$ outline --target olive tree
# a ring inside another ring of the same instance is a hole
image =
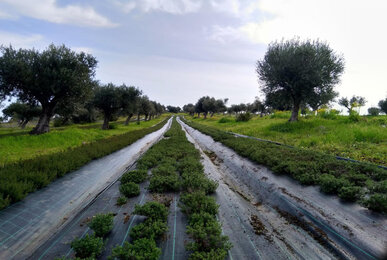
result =
[[[358,96],[353,96],[353,97],[349,99],[346,97],[341,97],[343,98],[339,99],[338,104],[347,108],[349,115],[353,110],[353,109],[357,107],[361,107],[365,105],[367,101],[366,100],[364,97]]]
[[[331,49],[327,43],[309,40],[301,41],[297,38],[291,40],[271,43],[263,59],[257,62],[256,70],[259,79],[262,84],[261,89],[266,96],[275,93],[280,93],[291,100],[292,106],[292,113],[289,121],[297,121],[300,108],[302,103],[308,104],[327,96],[335,97],[333,87],[339,82],[344,69],[344,61],[342,56],[338,55]]]
[[[100,110],[103,114],[104,118],[102,129],[105,130],[109,129],[109,123],[112,118],[112,116],[118,113],[122,107],[121,98],[122,93],[120,88],[116,86],[112,83],[108,83],[110,84],[100,86],[96,88],[93,101],[94,106]]]
[[[23,129],[24,129],[28,122],[34,118],[39,116],[41,112],[41,107],[34,105],[27,104],[18,102],[14,102],[16,103],[13,103],[8,106],[2,111],[5,117],[9,117],[18,120],[18,125]]]
[[[183,106],[183,111],[187,113],[192,116],[194,115],[195,111],[195,106],[191,103],[187,104]]]
[[[380,106],[380,110],[386,114],[387,114],[387,98],[383,100],[380,100],[378,103],[379,108]]]
[[[0,58],[0,81],[1,97],[8,96],[13,96],[26,103],[34,103],[39,102],[42,108],[37,124],[30,134],[40,134],[49,132],[49,126],[50,120],[54,113],[55,109],[59,103],[71,103],[83,99],[85,95],[92,90],[93,81],[97,60],[92,56],[83,52],[77,53],[63,45],[57,46],[50,44],[48,48],[40,52],[34,49],[21,49],[17,50],[12,47],[1,47],[0,50],[2,54]]]
[[[120,100],[121,98],[122,111],[125,116],[127,116],[127,120],[126,118],[124,125],[128,125],[130,120],[137,111],[137,104],[142,93],[143,92],[139,89],[133,86],[128,87],[124,83],[120,88],[121,93]]]

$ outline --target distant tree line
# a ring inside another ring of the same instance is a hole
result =
[[[3,110],[4,117],[14,119],[23,129],[33,118],[38,117],[38,121],[30,134],[40,134],[49,132],[52,118],[61,124],[89,122],[95,122],[98,115],[102,115],[104,120],[102,129],[109,129],[109,122],[120,116],[126,116],[126,126],[134,115],[139,122],[141,114],[148,120],[165,112],[165,107],[155,101],[151,101],[141,90],[133,86],[128,86],[124,84],[117,86],[111,83],[105,85],[95,80],[95,71],[97,64],[96,58],[83,52],[77,53],[63,45],[57,46],[51,44],[48,48],[40,52],[34,49],[15,49],[11,47],[0,47],[1,54],[0,61],[0,103],[7,99],[16,98],[16,102],[11,104]]]

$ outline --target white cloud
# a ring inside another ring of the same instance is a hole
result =
[[[133,1],[125,2],[120,1],[116,0],[117,1],[113,1],[113,2],[119,9],[125,13],[129,13],[137,7],[136,2]]]
[[[200,9],[202,5],[202,1],[200,0],[140,0],[142,1],[138,1],[138,4],[143,11],[146,12],[158,11],[163,12],[174,14],[183,14],[196,12]]]
[[[94,49],[89,47],[80,46],[76,47],[78,46],[74,47],[71,47],[72,51],[73,49],[74,51],[79,53],[82,52],[89,54],[94,54],[95,52],[95,50]]]
[[[87,27],[114,27],[118,25],[114,23],[107,18],[97,13],[93,8],[74,5],[58,6],[55,0],[42,0],[38,1],[30,0],[2,0],[2,3],[6,3],[10,11],[15,13],[15,15],[20,15],[34,18],[60,24],[68,24]]]
[[[211,0],[210,3],[214,11],[228,13],[235,16],[239,16],[240,14],[241,4],[239,0]]]
[[[45,43],[43,36],[39,34],[27,34],[29,35],[16,34],[3,31],[0,31],[0,45],[7,46],[11,45],[16,48],[35,48],[39,49],[43,47]]]
[[[219,43],[224,44],[235,41],[239,41],[242,40],[247,41],[248,39],[245,34],[240,31],[239,28],[236,28],[231,26],[227,26],[223,27],[218,25],[213,25],[209,34],[210,34],[209,39],[210,39]]]

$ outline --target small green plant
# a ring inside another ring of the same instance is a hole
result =
[[[133,244],[127,242],[121,247],[120,245],[112,250],[112,258],[117,258],[120,260],[156,260],[161,256],[161,251],[156,245],[155,241],[152,239],[143,238],[134,241]]]
[[[357,186],[344,186],[339,189],[338,194],[341,199],[348,201],[355,201],[359,199],[361,195],[361,187]]]
[[[133,213],[134,214],[145,216],[152,220],[157,220],[166,221],[167,219],[168,214],[168,210],[165,205],[154,201],[150,201],[142,205],[135,205],[135,209]]]
[[[338,192],[338,190],[344,186],[350,186],[349,181],[346,180],[341,178],[336,178],[335,176],[328,174],[324,174],[320,177],[319,181],[320,183],[320,187],[323,192],[330,194],[334,194]]]
[[[90,258],[88,257],[94,258],[98,256],[102,251],[104,246],[103,239],[99,237],[95,237],[94,235],[90,235],[90,237],[87,233],[84,238],[76,239],[71,243],[71,248],[75,251],[76,255],[76,257],[85,258]]]
[[[385,213],[387,213],[387,197],[385,194],[381,194],[377,193],[375,194],[374,194],[367,199],[365,201],[365,205],[369,208],[373,210],[376,210]]]
[[[113,221],[114,217],[112,213],[108,213],[106,214],[98,214],[94,216],[89,224],[89,227],[94,231],[96,236],[99,237],[105,237],[113,228]]]
[[[127,182],[129,183],[121,184],[120,188],[120,191],[124,196],[128,198],[136,196],[140,194],[140,189],[139,185],[133,182]]]
[[[225,117],[223,117],[217,122],[222,123],[228,123],[233,121],[234,120],[230,120],[232,119]]]
[[[151,179],[149,184],[148,189],[153,192],[161,192],[174,191],[178,191],[180,187],[180,182],[179,175],[176,173],[171,173],[171,174],[167,176],[159,175],[153,175]]]
[[[142,238],[148,238],[153,239],[155,240],[160,238],[167,230],[167,225],[165,221],[157,220],[153,221],[152,219],[148,219],[144,221],[144,222],[137,225],[131,229],[130,233],[130,237],[134,240],[136,240]]]
[[[241,122],[241,121],[245,122],[249,121],[252,117],[252,115],[248,112],[244,113],[242,113],[237,115],[236,120],[236,122]]]
[[[121,206],[127,203],[127,198],[124,196],[120,196],[117,200],[116,204],[119,206]]]
[[[132,170],[134,171],[129,171],[123,174],[120,181],[121,181],[122,184],[129,183],[127,182],[141,183],[145,181],[147,177],[147,171],[145,170]]]
[[[181,207],[184,213],[188,215],[190,215],[194,213],[207,213],[211,215],[216,215],[218,211],[219,205],[217,205],[214,198],[212,197],[206,196],[204,192],[200,191],[190,193],[186,193],[181,196],[181,201],[183,204]]]

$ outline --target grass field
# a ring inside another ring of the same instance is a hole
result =
[[[71,147],[75,147],[98,140],[112,136],[149,127],[165,119],[169,115],[165,114],[160,117],[146,122],[141,121],[140,126],[133,122],[126,126],[122,123],[125,121],[119,121],[111,123],[114,129],[107,130],[101,130],[101,123],[82,124],[82,125],[77,124],[64,127],[53,128],[49,133],[41,135],[29,135],[28,133],[32,128],[21,129],[16,127],[8,127],[7,124],[0,125],[0,166],[17,161],[32,158],[41,155],[49,154],[64,150]]]
[[[333,155],[351,158],[356,160],[369,162],[387,166],[387,116],[369,117],[361,117],[359,122],[352,122],[345,116],[339,116],[335,119],[327,119],[319,117],[301,118],[299,122],[287,123],[288,116],[284,115],[279,118],[273,118],[269,116],[263,117],[256,116],[248,122],[236,122],[234,116],[215,115],[206,119],[193,117],[185,115],[186,118],[200,124],[211,126],[223,130],[274,141],[298,147],[321,151]]]

